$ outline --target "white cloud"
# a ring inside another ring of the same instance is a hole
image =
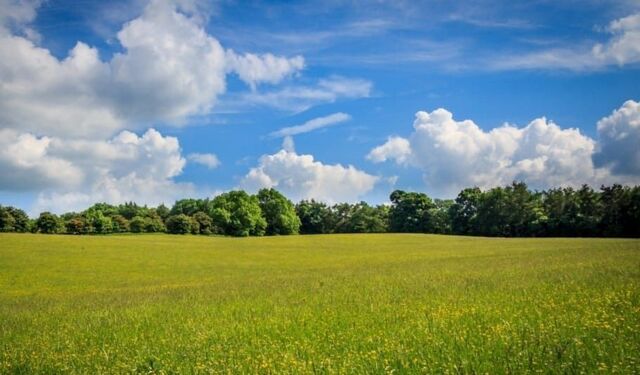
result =
[[[535,189],[561,186],[578,186],[584,183],[594,184],[618,182],[639,181],[638,172],[632,179],[615,176],[609,170],[596,168],[592,160],[597,143],[576,129],[564,129],[544,118],[535,119],[525,127],[520,128],[507,124],[486,132],[470,120],[456,121],[451,113],[443,108],[430,112],[417,112],[414,124],[414,131],[408,138],[392,137],[384,144],[373,149],[367,158],[375,162],[393,160],[399,164],[412,166],[421,170],[428,191],[439,196],[454,196],[462,188],[476,186],[484,188],[507,184],[514,180],[523,180]],[[609,122],[605,118],[599,127],[609,129]],[[624,139],[626,148],[633,144],[633,140]],[[627,113],[624,120],[614,122],[630,123]],[[627,109],[632,105],[624,104]]]
[[[248,84],[254,91],[258,83],[269,83],[273,84],[278,83],[285,78],[294,74],[303,69],[305,64],[303,56],[296,56],[292,58],[279,57],[269,53],[261,55],[249,53],[242,55],[238,55],[232,50],[228,50],[226,54],[227,64],[228,69],[238,74],[241,80]]]
[[[282,149],[289,152],[295,152],[295,144],[293,139],[292,136],[285,136],[283,139],[282,145]]]
[[[28,36],[35,31],[25,26],[34,19],[35,19],[37,7],[41,4],[41,0],[0,0],[0,34],[9,33],[12,28]]]
[[[70,140],[52,137],[38,137],[28,133],[20,134],[12,130],[0,130],[0,190],[31,190],[40,191],[36,207],[40,210],[48,209],[58,211],[80,209],[98,201],[119,203],[130,200],[148,204],[156,204],[160,202],[170,202],[193,191],[192,185],[176,183],[173,179],[181,173],[186,162],[182,156],[178,140],[173,137],[163,136],[154,129],[150,129],[140,136],[125,130],[108,141],[92,140]]]
[[[315,105],[323,103],[332,103],[341,98],[352,99],[370,97],[373,84],[369,80],[348,78],[337,76],[333,76],[325,79],[320,79],[317,84],[304,86],[300,85],[293,85],[276,90],[261,92],[253,92],[243,96],[240,100],[241,104],[250,104],[270,106],[278,109],[296,112],[301,112],[310,108]]]
[[[108,61],[101,61],[98,50],[79,41],[62,61],[27,38],[15,35],[1,27],[0,38],[0,128],[12,128],[41,135],[102,138],[110,136],[123,129],[141,129],[154,122],[181,125],[191,116],[209,113],[220,95],[226,91],[226,75],[234,70],[252,87],[261,82],[275,83],[303,68],[304,60],[300,55],[290,59],[269,54],[236,56],[231,50],[228,54],[217,40],[203,29],[197,16],[183,13],[176,9],[193,9],[186,1],[178,2],[151,0],[140,16],[125,24],[116,36],[123,50]],[[35,6],[13,6],[1,11],[0,21],[4,24],[31,21],[35,15]]]
[[[283,150],[274,154],[262,156],[257,167],[251,169],[241,182],[241,187],[251,191],[256,191],[261,188],[276,188],[292,200],[315,199],[331,203],[340,202],[354,202],[373,189],[374,185],[379,181],[379,177],[368,174],[350,165],[345,167],[339,164],[329,165],[316,161],[312,155],[300,155],[292,151]]]
[[[207,153],[192,153],[187,155],[187,159],[192,162],[202,165],[210,169],[215,169],[221,164],[218,158],[215,154]]]
[[[144,205],[155,206],[162,204],[170,205],[178,199],[195,196],[197,192],[195,187],[189,183],[177,183],[171,180],[158,180],[150,178],[138,177],[134,173],[120,178],[107,175],[97,181],[87,189],[70,191],[44,191],[39,193],[36,201],[29,211],[32,216],[44,211],[50,211],[56,213],[61,213],[73,211],[80,211],[98,202],[105,202],[113,204],[119,204],[131,201]]]
[[[318,117],[299,125],[283,128],[269,134],[273,137],[283,137],[306,133],[319,129],[331,126],[350,120],[351,116],[345,113],[339,112],[326,116]]]
[[[640,103],[630,100],[623,104],[620,108],[615,110],[611,115],[600,120],[597,125],[599,139],[598,142],[598,150],[594,157],[594,161],[597,166],[608,167],[613,173],[621,175],[640,176]]]
[[[84,177],[83,172],[69,161],[48,153],[51,147],[52,139],[47,137],[40,138],[28,133],[20,134],[14,130],[0,130],[0,190],[27,190],[68,185],[77,185],[81,183]]]
[[[578,43],[578,46],[561,48],[556,48],[504,57],[491,56],[490,66],[495,69],[551,69],[558,68],[574,70],[592,70],[614,65],[620,65],[635,64],[640,62],[640,12],[612,21],[605,30],[610,36],[609,40],[604,43],[589,44],[585,43]]]
[[[636,13],[611,22],[607,30],[614,36],[606,44],[596,44],[593,48],[592,52],[596,58],[604,63],[616,63],[620,65],[631,63],[640,62],[640,13]]]
[[[159,121],[179,123],[190,115],[207,113],[213,105],[218,95],[225,91],[225,78],[226,70],[224,50],[216,39],[206,33],[196,21],[177,11],[172,3],[167,1],[152,0],[147,6],[141,16],[126,24],[118,34],[118,39],[126,52],[115,55],[110,63],[113,92],[109,94],[113,97],[115,110],[125,118],[140,122]]]
[[[394,160],[399,164],[406,164],[411,153],[411,146],[409,141],[401,137],[395,136],[387,138],[387,142],[371,150],[367,157],[367,159],[377,163],[389,160]]]

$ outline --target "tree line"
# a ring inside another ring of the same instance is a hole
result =
[[[164,205],[156,207],[140,206],[133,202],[117,205],[98,203],[81,212],[70,212],[59,216],[45,211],[33,220],[16,207],[0,206],[0,232],[17,232],[83,234],[134,233],[158,233],[245,236],[346,233],[425,233],[517,237],[571,236],[592,237],[640,237],[640,186],[631,187],[619,185],[602,186],[598,192],[586,184],[579,188],[557,188],[544,191],[531,191],[524,182],[515,182],[508,186],[482,190],[476,187],[462,190],[454,200],[432,199],[423,193],[397,190],[390,194],[390,204],[372,206],[365,202],[353,204],[343,203],[332,205],[313,200],[302,200],[296,205],[275,189],[263,189],[253,196],[241,190],[228,192],[211,199],[179,199],[170,209]]]

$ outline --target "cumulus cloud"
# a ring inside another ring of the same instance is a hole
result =
[[[610,40],[603,44],[596,44],[591,51],[596,58],[604,63],[616,63],[622,65],[629,63],[640,62],[640,13],[636,13],[613,21],[606,30],[613,36]]]
[[[278,83],[285,78],[294,74],[303,69],[305,64],[303,56],[296,56],[292,58],[288,58],[275,56],[269,53],[261,55],[249,53],[242,55],[238,55],[232,50],[228,50],[226,54],[227,66],[230,71],[237,73],[241,80],[245,82],[255,90],[257,83]]]
[[[347,201],[351,202],[356,201],[373,189],[374,185],[379,181],[379,177],[367,174],[351,165],[345,167],[339,164],[329,165],[316,160],[312,155],[301,155],[292,150],[283,150],[271,155],[264,155],[260,158],[258,166],[251,169],[244,177],[241,182],[241,187],[251,191],[256,191],[261,188],[276,188],[293,200],[314,199],[331,203]]]
[[[375,162],[394,161],[399,164],[411,166],[421,170],[428,190],[432,193],[443,196],[453,196],[463,187],[476,186],[484,188],[507,184],[514,180],[525,180],[532,188],[544,188],[560,186],[576,186],[586,183],[596,184],[617,182],[638,181],[638,153],[637,149],[638,139],[637,103],[627,102],[621,109],[599,123],[601,137],[608,133],[610,147],[619,147],[613,142],[620,141],[619,154],[602,149],[609,159],[602,158],[602,163],[618,164],[619,170],[598,169],[591,160],[596,148],[596,142],[576,129],[564,129],[544,118],[538,118],[522,128],[507,124],[501,127],[486,131],[470,120],[458,121],[454,119],[452,113],[442,108],[429,112],[418,112],[413,125],[414,131],[408,138],[392,137],[385,143],[371,150],[366,158]],[[621,169],[636,174],[632,179],[614,176]]]
[[[50,155],[48,151],[51,147],[52,139],[47,137],[37,137],[29,133],[21,134],[12,130],[0,130],[0,190],[27,190],[68,185],[78,185],[83,179],[83,172],[67,160],[54,155]]]
[[[394,160],[399,164],[406,164],[411,154],[411,146],[409,140],[396,136],[388,138],[386,143],[371,150],[367,157],[367,159],[377,163],[389,160]]]
[[[623,175],[640,176],[640,103],[630,100],[623,104],[620,108],[615,110],[611,115],[600,120],[597,125],[598,135],[598,150],[594,157],[594,161],[597,166],[610,168],[613,173]]]
[[[40,35],[38,32],[28,26],[30,22],[34,20],[36,16],[36,10],[42,2],[41,0],[22,0],[18,1],[14,0],[0,0],[0,35],[6,34],[9,35],[12,31],[20,34],[30,40],[39,41]]]
[[[98,49],[79,41],[63,59],[37,44],[34,31],[27,27],[35,17],[39,1],[0,0],[0,191],[40,191],[36,208],[60,210],[80,208],[96,201],[119,202],[130,200],[152,204],[167,202],[194,191],[193,185],[174,182],[186,163],[176,138],[163,136],[152,128],[140,136],[130,132],[147,128],[152,124],[185,125],[191,116],[208,114],[226,89],[226,75],[235,74],[255,91],[260,84],[275,84],[297,75],[304,67],[303,56],[282,57],[271,54],[240,54],[223,48],[218,41],[204,30],[200,3],[189,0],[150,0],[138,17],[124,24],[117,34],[120,51],[107,60],[101,59]],[[327,101],[351,95],[330,80],[319,82]],[[220,163],[215,154],[191,154],[186,157],[192,162],[214,168]],[[309,103],[308,96],[300,92],[290,94],[290,101],[300,94]]]
[[[99,201],[118,203],[131,200],[149,204],[169,202],[194,190],[191,185],[175,183],[173,179],[181,173],[186,162],[182,156],[178,140],[174,137],[164,136],[154,129],[150,129],[140,136],[125,130],[107,141],[93,140],[71,140],[53,137],[38,137],[29,133],[18,133],[12,130],[0,130],[0,190],[31,190],[40,191],[37,206],[39,210],[48,209],[59,211],[67,209],[78,209]]]
[[[266,54],[262,55],[246,54],[241,56],[225,50],[215,38],[205,32],[196,16],[177,11],[186,7],[182,2],[151,0],[140,16],[125,24],[116,36],[123,50],[108,61],[101,61],[98,50],[79,41],[62,61],[27,38],[13,34],[4,28],[0,35],[0,128],[10,128],[46,135],[84,137],[101,137],[110,136],[123,129],[141,128],[157,122],[178,125],[184,124],[189,116],[209,113],[220,95],[226,91],[226,75],[233,71],[254,88],[259,83],[276,83],[303,68],[305,60],[300,56],[288,58]],[[10,1],[0,17],[2,24],[31,21],[35,15],[35,5],[28,6]]]
[[[178,199],[186,197],[192,197],[197,193],[197,189],[190,183],[177,183],[171,180],[159,180],[141,177],[132,174],[119,178],[107,175],[97,181],[87,189],[70,191],[46,191],[40,192],[33,206],[29,211],[32,215],[45,211],[50,211],[56,213],[62,213],[72,211],[80,211],[98,202],[105,202],[113,204],[119,204],[130,201],[151,206],[156,206],[162,204],[171,204]]]
[[[218,158],[215,154],[207,153],[192,153],[187,155],[187,159],[192,162],[202,165],[210,169],[215,169],[221,164]]]
[[[283,128],[269,134],[273,137],[284,137],[311,132],[312,131],[331,126],[350,120],[351,116],[345,113],[339,112],[326,116],[318,117],[299,125]]]

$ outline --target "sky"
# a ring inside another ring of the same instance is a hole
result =
[[[383,204],[394,189],[424,192],[435,198],[454,198],[463,187],[487,188],[524,180],[532,189],[603,184],[640,184],[640,1],[575,0],[501,1],[432,1],[336,0],[319,1],[79,0],[0,0],[0,204],[18,206],[33,215],[46,210],[58,213],[83,209],[96,202],[121,203],[129,200],[154,206],[187,197],[206,198],[234,189],[276,188],[293,200],[315,199],[331,203],[364,201]]]

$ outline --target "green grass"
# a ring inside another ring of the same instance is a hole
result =
[[[495,239],[421,235],[350,235],[232,238],[156,235],[90,237],[2,234],[0,238],[0,373],[264,373],[380,373],[385,372],[434,373],[547,373],[640,372],[640,241],[609,239]]]

